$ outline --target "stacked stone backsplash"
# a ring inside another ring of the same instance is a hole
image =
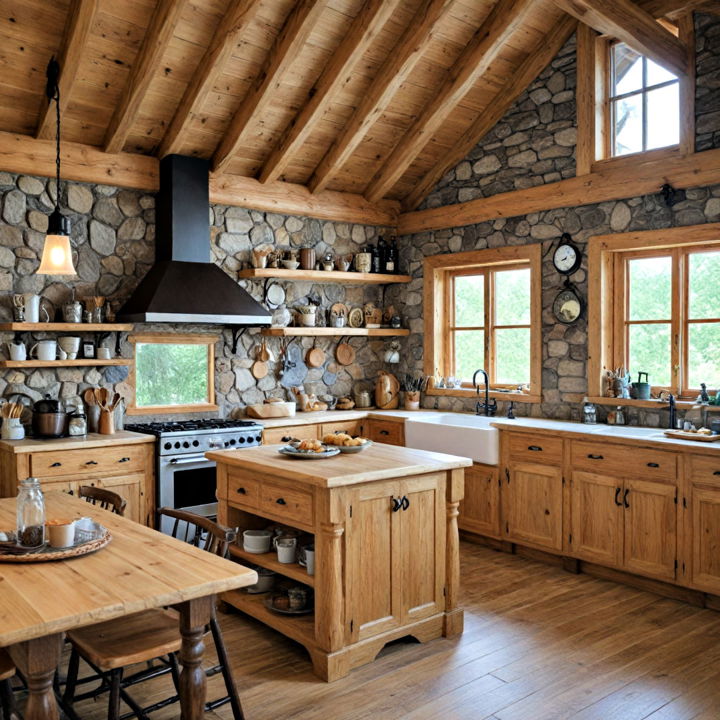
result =
[[[660,193],[613,202],[593,203],[589,194],[588,204],[401,237],[401,252],[409,261],[413,289],[422,288],[423,258],[437,254],[506,246],[541,243],[543,248],[542,289],[542,335],[543,339],[542,402],[538,404],[516,403],[515,414],[571,419],[580,419],[582,398],[588,393],[587,368],[588,345],[586,315],[571,326],[556,322],[550,307],[562,287],[564,278],[554,270],[550,249],[563,232],[568,232],[585,254],[588,238],[594,235],[720,222],[720,185],[677,192],[673,207],[667,207]],[[422,207],[438,207],[544,183],[574,175],[575,115],[571,89],[576,86],[575,44],[572,38],[551,64],[516,102],[499,124],[482,139],[470,154],[443,178]],[[716,16],[696,15],[697,65],[697,147],[704,150],[720,145],[720,22]],[[423,366],[423,298],[419,295],[401,309],[412,331],[406,347],[411,367],[419,371]],[[429,396],[424,399],[424,406],[473,412],[475,399]],[[658,427],[667,423],[667,413],[626,408],[631,423]],[[587,299],[587,256],[571,280]],[[598,407],[599,418],[604,421],[608,407]],[[500,402],[498,415],[506,413],[507,403]],[[560,163],[553,168],[544,161]]]
[[[77,298],[103,294],[118,304],[127,297],[152,265],[155,254],[155,198],[151,194],[104,185],[61,184],[61,207],[72,221],[72,245],[77,251],[77,279],[58,278],[36,275],[50,211],[54,208],[55,182],[46,178],[0,174],[0,322],[12,320],[12,292],[39,292],[57,308],[70,299],[73,288]],[[283,249],[315,246],[319,257],[329,251],[337,255],[353,253],[389,229],[325,221],[216,205],[210,207],[210,258],[235,279],[239,269],[250,261],[251,248],[267,244]],[[270,373],[259,382],[250,374],[254,348],[261,342],[258,328],[247,329],[241,337],[236,354],[232,354],[232,329],[208,325],[164,324],[138,324],[135,331],[220,333],[221,339],[216,348],[215,386],[221,416],[229,415],[234,409],[273,396],[289,398],[288,392],[279,385],[281,338],[268,338],[268,345],[276,360],[270,363]],[[73,397],[89,386],[100,385],[114,388],[128,399],[132,394],[126,367],[99,367],[5,370],[0,372],[0,397],[20,391],[36,399],[46,392],[65,398]],[[351,341],[357,352],[357,363],[330,375],[327,371],[337,339],[317,338],[317,345],[327,351],[326,367],[309,370],[304,385],[314,393],[350,394],[357,383],[369,386],[379,371],[385,342],[356,338]],[[283,283],[287,301],[275,311],[275,318],[287,320],[288,309],[313,299],[327,310],[334,301],[357,306],[369,301],[384,302],[380,286],[330,284]],[[243,285],[262,303],[263,283],[243,281]],[[121,346],[123,356],[130,357],[133,349],[123,334]],[[313,338],[297,338],[304,352],[313,345]],[[387,302],[397,295],[397,289],[388,289]],[[12,333],[0,333],[3,343],[12,339]],[[55,337],[53,333],[37,333],[36,338]],[[104,343],[114,346],[114,335]]]

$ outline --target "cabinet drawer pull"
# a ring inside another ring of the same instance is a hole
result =
[[[590,459],[595,460],[600,460],[604,459],[604,456],[603,455],[593,454],[589,454],[586,456]]]
[[[659,463],[652,462],[648,462],[647,465],[647,467],[654,468],[659,468]]]
[[[403,511],[405,511],[409,508],[410,504],[410,502],[406,495],[401,500],[401,504]]]
[[[380,430],[379,433],[380,435],[387,436],[390,434],[388,430]]]
[[[620,502],[619,501],[619,496],[621,492],[621,488],[617,487],[615,491],[614,502],[618,507],[622,507],[622,503]]]
[[[237,488],[236,491],[238,494],[245,495],[247,494],[246,489],[243,487],[239,487],[241,488]]]
[[[715,470],[717,471],[714,471],[713,475],[716,476],[720,476],[720,470]]]
[[[397,512],[401,509],[402,505],[402,500],[394,497],[391,498],[392,506],[392,512]]]
[[[529,451],[542,451],[542,447],[540,446],[535,445],[531,445],[527,447]]]
[[[60,462],[55,462],[51,464],[50,467],[59,467],[63,464]]]
[[[276,500],[276,504],[283,505],[283,506],[287,504],[284,498],[281,497]]]
[[[124,457],[118,460],[119,463],[124,463],[129,462],[131,458],[129,457]]]
[[[96,465],[98,464],[97,461],[91,460],[84,463],[87,465]]]
[[[290,442],[292,439],[292,437],[290,436],[283,436],[281,439],[282,442]]]
[[[623,504],[625,508],[629,508],[630,506],[628,502],[628,497],[630,490],[626,489],[624,493],[623,500]]]

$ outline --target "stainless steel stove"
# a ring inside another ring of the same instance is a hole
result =
[[[237,449],[261,445],[262,439],[262,425],[252,421],[211,419],[168,422],[141,423],[125,425],[125,429],[141,433],[151,434],[157,437],[156,452],[156,506],[186,510],[215,519],[217,512],[216,489],[217,485],[215,463],[205,458],[205,452],[213,450]],[[164,518],[161,530],[169,533],[171,528],[169,519]]]

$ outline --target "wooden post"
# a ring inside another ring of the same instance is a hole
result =
[[[182,666],[180,677],[179,689],[181,712],[181,720],[200,720],[204,717],[207,679],[202,664],[204,649],[203,636],[210,619],[212,606],[216,597],[212,595],[177,604],[176,608],[180,613],[180,631],[182,638],[180,653],[180,662]]]
[[[9,647],[8,651],[13,661],[26,680],[29,692],[26,708],[24,714],[25,720],[58,720],[59,714],[52,687],[52,682],[60,660],[62,640],[62,634],[54,634],[23,642]]]
[[[464,621],[462,609],[458,607],[458,600],[460,577],[459,535],[458,526],[459,504],[464,495],[464,469],[449,470],[446,497],[447,520],[446,525],[446,583],[445,616],[443,635],[452,636],[462,633]]]
[[[320,524],[320,531],[316,539],[316,569],[317,575],[316,586],[323,591],[316,593],[316,639],[319,646],[324,651],[331,652],[341,649],[344,645],[344,621],[343,558],[342,540],[345,530],[343,524],[326,522]]]

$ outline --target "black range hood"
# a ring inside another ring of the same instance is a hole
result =
[[[270,326],[271,314],[222,270],[210,261],[209,212],[209,160],[170,154],[160,161],[160,187],[156,204],[156,262],[118,313],[118,320],[130,322],[156,322],[205,323],[248,326]]]

